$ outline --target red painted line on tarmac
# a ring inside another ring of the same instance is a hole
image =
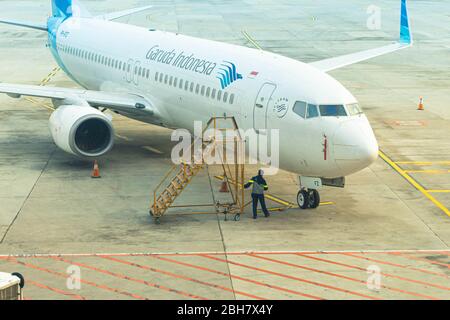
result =
[[[449,279],[449,277],[443,274],[431,271],[424,269],[412,267],[405,265],[400,264],[386,261],[382,260],[365,257],[356,255],[357,254],[352,254],[348,253],[348,255],[362,259],[378,263],[397,267],[416,271],[424,273],[438,276],[443,277]]]
[[[257,271],[277,276],[289,279],[294,280],[312,285],[337,291],[357,296],[369,299],[374,299],[372,297],[352,291],[325,284],[313,281],[298,277],[286,275],[281,273],[275,272],[268,270],[251,266],[228,260],[226,260],[207,255],[203,255],[201,256],[209,259],[223,262],[232,264],[238,266]]]
[[[365,285],[366,285],[366,281],[365,281],[350,277],[339,274],[329,272],[313,268],[284,261],[274,259],[251,254],[248,255],[250,256],[277,263],[283,264],[289,266],[295,267],[309,271],[315,272],[332,276],[344,279],[355,282],[361,283]],[[404,291],[403,290],[388,286],[382,285],[382,288],[397,292],[404,293]],[[373,297],[373,299],[381,299],[379,298]]]
[[[381,285],[382,288],[393,291],[394,292],[404,293],[408,293],[408,292],[401,289],[389,286],[383,285]],[[344,276],[337,274],[333,274],[335,275],[348,280],[352,280],[360,282],[366,284],[366,281],[361,280],[352,278],[345,276]],[[331,273],[319,270],[317,271],[325,274],[329,274]],[[293,266],[298,266],[304,268],[309,268],[309,267],[300,266],[300,265],[293,264]],[[362,269],[360,270],[366,272],[366,270]],[[319,260],[319,258],[314,259],[317,260]],[[311,268],[312,270],[316,270],[312,268]],[[301,254],[296,254],[299,255]],[[307,257],[309,256],[304,256]],[[327,259],[322,259],[325,260]]]
[[[382,272],[381,275],[383,275],[387,277],[393,278],[405,281],[433,287],[444,290],[449,291],[450,291],[450,287],[443,286],[423,281],[413,279],[385,273]],[[343,255],[348,256],[360,259],[367,260],[367,258],[348,253],[344,253],[340,255]]]
[[[80,282],[89,285],[102,289],[112,292],[121,294],[130,297],[137,298],[135,299],[147,300],[147,299],[138,295],[133,294],[106,286],[104,285],[97,284],[86,280],[80,279]],[[27,263],[13,259],[9,258],[8,261],[33,269],[38,270],[54,275],[67,279],[68,275],[66,274],[61,273],[35,265]]]
[[[176,278],[196,283],[202,285],[219,289],[244,296],[254,299],[259,300],[266,300],[268,299],[240,291],[237,291],[230,288],[215,284],[196,279],[178,274],[174,274],[174,273],[158,269],[152,267],[131,262],[111,257],[107,256],[99,256],[105,259],[132,266],[142,269],[147,270],[166,275]]]
[[[221,275],[226,277],[235,279],[265,287],[276,290],[300,296],[311,299],[318,300],[325,300],[325,299],[317,296],[308,294],[293,290],[281,287],[250,279],[230,274],[200,266],[184,262],[172,259],[159,256],[151,255],[150,257],[158,259],[164,261],[180,265],[185,266],[204,271]]]
[[[428,259],[418,257],[414,257],[410,255],[412,254],[394,253],[390,253],[388,254],[403,256],[401,257],[405,257],[411,260],[421,261],[436,265],[443,266],[449,268],[450,268],[450,264],[443,263],[434,261],[431,261]]]
[[[297,253],[296,255],[307,258],[319,261],[328,263],[345,267],[353,269],[361,270],[362,271],[367,272],[367,270],[363,268],[356,266],[351,265],[330,260],[322,258],[319,258],[315,256],[311,256]],[[396,289],[397,291],[410,295],[433,300],[441,300],[438,298],[413,292],[404,290],[402,289]]]
[[[35,281],[27,279],[27,284],[29,284],[33,285],[42,289],[46,289],[60,294],[74,298],[78,300],[86,300],[86,298],[80,295],[75,294],[68,292],[55,288],[51,287]]]
[[[131,281],[142,284],[168,292],[174,293],[180,295],[194,299],[204,300],[208,300],[207,298],[199,296],[189,293],[160,285],[143,280],[134,278],[124,275],[99,268],[85,264],[68,260],[61,258],[54,257],[53,259],[65,262],[72,265],[77,265],[77,266],[86,268],[94,271],[112,276],[126,280]]]

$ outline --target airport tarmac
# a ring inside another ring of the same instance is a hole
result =
[[[34,99],[14,99],[0,95],[0,270],[6,272],[20,271],[29,281],[24,295],[28,299],[346,299],[450,299],[450,127],[449,18],[450,4],[443,1],[411,2],[409,6],[416,45],[412,48],[332,72],[358,99],[373,127],[381,149],[380,157],[373,166],[347,178],[346,189],[325,188],[321,193],[323,204],[318,209],[305,211],[295,208],[273,213],[269,219],[252,220],[248,209],[239,222],[225,221],[222,214],[195,214],[198,208],[171,210],[157,226],[147,214],[153,189],[171,166],[171,131],[115,116],[116,144],[112,152],[99,160],[102,179],[90,179],[92,163],[77,159],[56,148],[48,131],[49,101]],[[147,12],[122,21],[129,23],[249,46],[254,42],[265,49],[307,62],[384,45],[397,37],[399,5],[396,1],[347,1],[337,8],[324,1],[226,1],[224,5],[216,1],[161,1]],[[0,81],[13,83],[75,86],[57,67],[45,45],[46,33],[0,25]],[[218,195],[220,170],[211,166],[199,175],[177,201],[190,204],[212,204]],[[0,1],[2,17],[36,21],[49,15],[49,1],[17,1]],[[293,173],[281,172],[276,176],[267,178],[272,196],[294,204],[298,190],[297,178]],[[99,13],[147,4],[148,1],[114,1],[85,1],[90,10]],[[367,6],[374,4],[382,9],[382,30],[367,30]],[[81,267],[82,290],[70,290],[66,284],[68,266]],[[380,268],[382,287],[378,290],[368,289],[366,282],[370,265]],[[425,111],[417,111],[420,96],[424,97]],[[251,177],[258,167],[248,166],[246,176]],[[269,207],[279,207],[280,203],[268,201]]]

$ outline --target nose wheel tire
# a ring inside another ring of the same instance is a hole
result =
[[[301,209],[307,209],[309,205],[309,193],[305,190],[300,190],[298,193],[297,197],[297,201],[298,205]]]
[[[308,207],[312,209],[316,209],[319,206],[320,202],[320,195],[318,191],[316,190],[310,190],[309,193],[309,203]]]
[[[308,191],[304,190],[300,190],[298,193],[297,197],[297,201],[298,205],[301,209],[314,209],[318,207],[320,203],[320,195],[318,191],[316,190],[310,190]]]

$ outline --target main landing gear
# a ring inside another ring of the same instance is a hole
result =
[[[320,195],[318,191],[314,189],[303,189],[298,192],[297,198],[297,202],[300,208],[303,209],[314,209],[318,207],[320,203]]]

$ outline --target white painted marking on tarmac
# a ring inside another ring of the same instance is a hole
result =
[[[132,141],[132,139],[128,138],[129,137],[123,136],[121,135],[116,133],[116,135],[117,137],[127,141]]]
[[[143,146],[145,147],[141,147],[144,149],[154,153],[160,154],[164,154],[165,153],[155,148],[148,146]]]
[[[275,254],[325,254],[348,253],[358,253],[362,254],[379,253],[435,253],[450,252],[448,248],[443,249],[421,250],[350,250],[328,251],[246,251],[224,252],[220,252],[216,251],[212,252],[166,252],[144,253],[78,253],[72,254],[68,253],[64,254],[57,254],[53,253],[47,254],[12,254],[0,255],[0,258],[21,258],[44,257],[85,257],[108,256],[142,256],[165,255],[181,255],[179,256],[188,255],[236,255],[257,254],[261,255],[268,254],[266,255]]]

